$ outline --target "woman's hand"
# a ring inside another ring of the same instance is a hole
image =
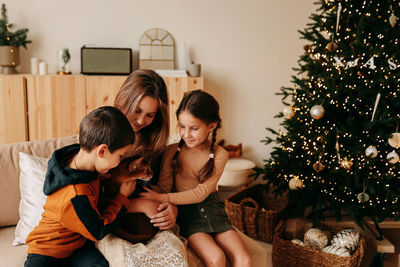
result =
[[[147,199],[148,199],[162,203],[163,202],[168,202],[169,200],[168,194],[159,193],[150,189],[146,187],[142,187],[148,192],[144,192],[140,193],[140,197]]]
[[[159,227],[160,230],[166,230],[171,228],[175,225],[177,216],[178,214],[178,208],[174,205],[168,202],[164,202],[159,205],[157,209],[159,212],[151,217],[151,223],[153,223],[155,227]]]

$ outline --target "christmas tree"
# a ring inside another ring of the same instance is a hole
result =
[[[7,13],[6,5],[2,4],[1,10],[0,27],[0,46],[17,46],[15,47],[23,46],[26,50],[27,46],[26,45],[31,42],[31,40],[27,40],[27,34],[29,30],[25,28],[12,32],[12,28],[15,26],[11,23],[9,23]]]
[[[399,159],[400,135],[399,131],[400,117],[400,27],[397,19],[400,15],[400,4],[398,0],[321,0],[315,13],[310,16],[311,21],[300,33],[307,43],[296,67],[297,75],[292,76],[292,87],[283,87],[279,93],[286,108],[275,117],[283,118],[281,125],[283,129],[276,130],[269,128],[265,144],[279,144],[273,148],[269,159],[265,160],[264,168],[256,168],[256,176],[262,176],[278,195],[288,191],[289,204],[284,213],[293,217],[302,216],[305,212],[316,224],[328,216],[335,216],[339,222],[344,214],[352,216],[360,226],[365,219],[373,220],[379,231],[379,222],[387,218],[400,219],[400,167]]]

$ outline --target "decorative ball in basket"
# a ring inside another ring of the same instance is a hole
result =
[[[283,222],[280,222],[276,229],[273,242],[273,250],[272,254],[273,266],[286,267],[298,266],[303,267],[355,267],[360,266],[365,247],[365,238],[356,230],[351,228],[347,229],[341,226],[331,225],[321,225],[317,228],[311,228],[304,233],[304,241],[297,239],[289,240],[284,238],[284,230],[285,226]]]
[[[225,200],[225,208],[229,219],[233,226],[234,226],[251,238],[269,243],[271,243],[273,239],[273,233],[278,221],[278,214],[281,208],[273,203],[266,204],[264,200],[265,196],[265,185],[256,185],[243,190],[236,193]]]

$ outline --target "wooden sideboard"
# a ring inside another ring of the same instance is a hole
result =
[[[127,76],[97,76],[75,75],[62,76],[58,75],[41,75],[20,74],[16,75],[0,75],[0,144],[59,137],[78,134],[80,120],[90,111],[100,106],[107,105],[113,105],[114,99],[120,87]],[[175,111],[186,90],[203,89],[203,77],[163,77],[166,83],[169,97],[170,125],[171,134],[177,133],[177,121],[175,117]]]

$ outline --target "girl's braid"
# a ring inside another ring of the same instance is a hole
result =
[[[179,152],[180,152],[183,145],[184,144],[184,140],[181,138],[178,144],[177,149],[174,155],[171,160],[171,162],[170,164],[172,168],[173,173],[174,177],[176,173],[180,170],[181,166],[178,160],[177,160]]]

